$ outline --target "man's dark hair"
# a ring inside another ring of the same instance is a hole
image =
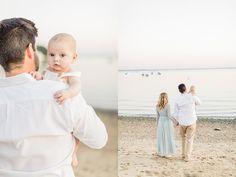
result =
[[[184,93],[186,91],[186,87],[185,84],[181,83],[183,84],[180,84],[178,87],[180,93]]]
[[[32,21],[22,18],[9,18],[11,19],[7,19],[0,21],[0,63],[6,72],[9,72],[11,69],[11,65],[14,64],[20,64],[24,58],[25,50],[28,46],[31,43],[34,50],[35,50],[35,39],[37,36],[37,29]]]

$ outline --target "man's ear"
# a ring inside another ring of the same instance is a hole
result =
[[[32,45],[32,43],[29,43],[29,44],[25,51],[25,54],[27,58],[34,59],[34,51]]]

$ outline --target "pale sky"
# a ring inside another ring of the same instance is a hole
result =
[[[117,28],[116,5],[114,0],[44,0],[40,1],[38,0],[2,0],[1,3],[0,20],[7,18],[18,17],[22,17],[27,18],[35,22],[37,27],[39,30],[39,37],[37,38],[38,44],[46,45],[49,38],[56,34],[56,33],[65,32],[72,34],[77,40],[79,53],[87,55],[111,55],[116,53],[117,47]]]
[[[187,68],[210,67],[236,67],[236,0],[47,0],[38,1],[28,0],[3,0],[1,4],[0,18],[23,17],[30,19],[35,22],[39,30],[38,44],[42,44],[46,45],[49,38],[55,34],[61,32],[66,32],[72,34],[77,39],[79,55],[115,55],[118,49],[119,69],[128,69],[143,68],[147,69],[158,68]]]
[[[185,68],[220,67],[236,67],[236,0],[119,0],[119,40],[118,44],[119,66],[120,69],[132,69],[143,68],[147,69],[160,68]]]

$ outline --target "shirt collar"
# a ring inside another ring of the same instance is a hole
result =
[[[18,85],[26,83],[31,81],[35,81],[35,80],[31,75],[26,73],[21,73],[23,74],[19,74],[15,76],[7,77],[0,77],[0,87],[4,87]]]

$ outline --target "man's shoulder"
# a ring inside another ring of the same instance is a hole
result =
[[[185,93],[186,94],[181,94],[176,97],[175,104],[180,104],[181,105],[186,103],[186,100],[188,103],[190,99],[191,101],[191,96],[189,94]]]
[[[175,97],[175,102],[177,102],[183,98],[184,97],[180,94]]]
[[[61,82],[49,80],[42,80],[38,81],[32,82],[28,84],[28,88],[30,92],[35,93],[39,95],[45,96],[47,95],[51,95],[55,93],[55,92],[60,90],[65,89],[68,87],[67,85]]]
[[[197,96],[196,95],[192,95],[190,92],[187,96],[188,96],[188,98],[193,100],[197,98]]]
[[[36,87],[38,87],[45,88],[45,87],[49,89],[63,89],[67,87],[67,85],[65,83],[57,81],[49,80],[39,80],[41,81],[37,81],[33,83]]]

